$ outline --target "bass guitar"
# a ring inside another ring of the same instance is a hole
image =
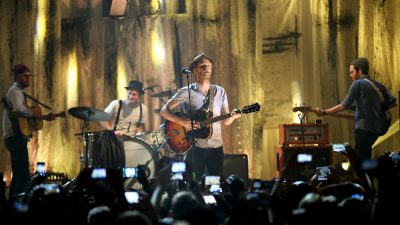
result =
[[[165,121],[164,128],[164,134],[167,139],[167,143],[172,151],[176,153],[181,154],[186,153],[192,146],[195,138],[200,139],[209,139],[212,135],[212,124],[219,121],[226,119],[232,116],[232,112],[212,118],[206,119],[203,113],[198,112],[194,118],[192,118],[199,126],[199,128],[194,130],[188,131],[182,126],[177,123],[170,121]],[[260,110],[260,106],[258,103],[254,103],[254,104],[243,107],[242,109],[234,110],[235,113],[240,114],[246,114],[254,112],[258,112]],[[176,114],[180,116],[184,116],[181,112]]]
[[[19,130],[23,135],[28,136],[32,135],[33,132],[39,130],[43,129],[43,120],[42,111],[40,107],[36,105],[36,106],[28,107],[29,109],[33,111],[34,117],[25,117],[16,115],[16,113],[12,113],[13,121],[16,121],[17,125],[16,123],[17,130]],[[65,112],[59,112],[61,113],[52,114],[56,117],[65,117]],[[45,116],[49,115],[48,113],[47,115],[43,115]]]

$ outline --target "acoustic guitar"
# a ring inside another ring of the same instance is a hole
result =
[[[28,136],[32,135],[33,132],[39,130],[43,129],[43,120],[45,119],[39,119],[42,115],[42,111],[40,107],[36,105],[37,106],[33,106],[29,107],[28,105],[28,108],[33,111],[34,117],[27,117],[19,116],[15,113],[12,113],[13,121],[16,121],[17,125],[16,123],[17,128],[23,135]],[[54,114],[55,117],[65,117],[65,112],[62,112]]]
[[[208,119],[204,118],[207,116],[202,111],[197,112],[192,120],[197,121],[199,125],[199,129],[188,131],[182,126],[177,123],[170,121],[166,120],[164,126],[164,134],[167,139],[167,143],[172,151],[176,153],[181,154],[185,153],[190,150],[192,146],[195,139],[209,139],[212,135],[212,124],[219,121],[226,119],[232,116],[232,113],[229,113]],[[244,113],[245,114],[254,112],[258,112],[260,110],[260,106],[258,103],[254,103],[254,104],[243,107],[242,109],[234,110],[235,113],[240,114]],[[184,114],[180,113],[175,113],[180,116],[184,116]]]

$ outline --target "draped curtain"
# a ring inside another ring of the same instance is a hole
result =
[[[395,25],[400,22],[399,3],[394,0],[387,1],[305,0],[298,1],[284,0],[261,1],[251,0],[227,1],[197,0],[187,1],[129,1],[126,17],[120,18],[104,15],[102,1],[32,1],[28,0],[20,1],[5,0],[0,2],[0,52],[1,92],[5,93],[12,82],[10,71],[14,63],[26,63],[35,73],[33,84],[28,90],[30,94],[52,106],[52,111],[67,111],[71,108],[81,106],[104,109],[111,100],[125,98],[124,86],[132,79],[141,80],[145,86],[160,84],[153,92],[148,89],[141,100],[149,107],[149,131],[160,130],[163,120],[157,112],[167,99],[163,97],[151,97],[155,93],[168,90],[174,91],[192,81],[193,77],[187,77],[180,73],[181,67],[187,67],[195,55],[204,52],[216,60],[212,82],[222,86],[227,90],[231,110],[257,102],[262,106],[260,112],[245,115],[228,127],[223,127],[224,148],[226,153],[247,154],[249,162],[249,174],[251,178],[270,179],[276,175],[274,148],[279,147],[279,124],[299,123],[298,114],[291,112],[294,105],[304,103],[317,107],[327,108],[341,102],[351,82],[348,76],[348,65],[351,60],[360,56],[369,58],[371,66],[371,76],[385,84],[396,97],[399,89],[399,28]],[[82,167],[81,160],[84,149],[81,132],[101,130],[97,122],[85,123],[67,112],[66,118],[44,123],[44,129],[36,134],[30,143],[31,164],[45,160],[49,170],[65,173],[72,177],[76,176]],[[330,143],[345,142],[353,143],[352,121],[331,117],[323,117],[323,123],[329,124]],[[398,111],[392,110],[394,122],[389,134],[379,139],[372,155],[377,156],[385,151],[400,150],[399,139]],[[2,143],[0,149],[0,168],[9,180],[10,168],[7,151]],[[44,36],[40,36],[37,29],[41,26],[46,28]],[[310,113],[307,123],[318,119]],[[339,161],[342,157],[334,155],[334,160]],[[45,23],[38,24],[45,17]],[[148,6],[149,2],[159,3]]]

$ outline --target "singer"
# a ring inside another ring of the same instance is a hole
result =
[[[208,118],[222,115],[230,112],[228,102],[227,94],[222,87],[211,83],[212,70],[214,62],[213,58],[206,56],[203,52],[194,58],[187,69],[182,69],[182,73],[191,73],[195,75],[196,82],[179,89],[176,93],[162,108],[160,114],[166,119],[183,127],[187,130],[199,129],[199,121],[193,123],[191,118],[197,118],[195,116],[205,112]],[[186,158],[187,163],[191,164],[194,174],[194,181],[200,181],[203,175],[214,175],[221,176],[223,171],[223,162],[224,158],[221,123],[225,125],[230,125],[236,119],[241,116],[232,111],[231,117],[212,124],[212,134],[208,138],[202,139],[196,139]],[[174,113],[178,108],[182,108],[184,116]],[[208,173],[206,174],[206,168]]]

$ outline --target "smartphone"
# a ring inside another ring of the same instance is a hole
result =
[[[261,187],[261,180],[259,179],[254,179],[253,182],[253,189],[256,190],[257,190],[261,189],[262,185]]]
[[[297,162],[300,163],[308,163],[312,161],[312,155],[310,154],[298,154],[297,157]]]
[[[209,192],[216,193],[221,193],[222,191],[222,190],[219,184],[214,184],[212,185],[211,185],[209,190],[211,191]]]
[[[172,163],[172,167],[171,169],[172,173],[182,173],[186,172],[186,162],[182,161],[178,161],[180,162],[174,162]]]
[[[124,178],[137,178],[138,176],[138,168],[136,167],[126,167],[122,168],[122,174]]]
[[[320,181],[324,181],[328,180],[328,176],[330,173],[330,171],[329,166],[325,166],[321,167],[318,167],[316,168],[317,172],[317,180]]]
[[[45,175],[46,173],[46,167],[45,162],[37,162],[36,165],[36,173],[40,175]]]
[[[220,185],[220,176],[206,176],[205,179],[205,185]]]
[[[376,169],[378,166],[378,162],[377,160],[367,159],[362,161],[361,166],[364,171],[370,171]]]
[[[210,194],[211,195],[203,195],[203,198],[206,204],[209,205],[216,205],[217,203],[217,202],[214,196]]]
[[[346,149],[346,145],[344,144],[333,144],[332,146],[332,150],[335,152],[344,152]]]
[[[136,204],[139,203],[139,193],[136,191],[128,190],[130,191],[125,191],[125,197],[128,203],[132,204]]]
[[[105,179],[107,176],[106,169],[104,168],[93,168],[91,175],[91,178],[96,179]]]

